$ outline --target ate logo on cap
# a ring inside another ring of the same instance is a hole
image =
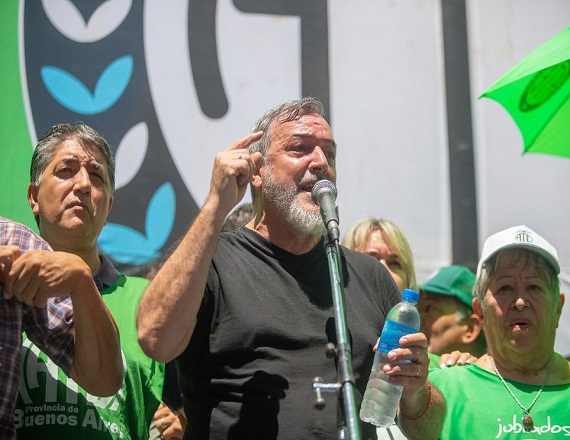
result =
[[[531,235],[529,231],[525,230],[521,230],[516,232],[514,239],[519,242],[524,243],[532,243],[533,241],[532,235]]]

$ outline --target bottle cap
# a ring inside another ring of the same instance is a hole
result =
[[[413,302],[417,303],[419,298],[419,293],[411,289],[404,289],[403,293],[402,294],[402,298],[407,300]]]

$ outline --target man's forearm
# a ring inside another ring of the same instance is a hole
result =
[[[215,251],[224,216],[218,213],[215,206],[209,207],[206,204],[196,218],[192,226],[175,251],[169,258],[148,287],[140,303],[137,315],[137,322],[139,342],[146,354],[157,361],[166,363],[173,359],[185,349],[189,342],[196,324],[197,314],[201,304],[211,261]]]
[[[118,328],[113,318],[105,305],[89,271],[86,271],[86,277],[79,282],[76,290],[70,294],[73,304],[75,328],[75,341],[74,358],[71,368],[70,376],[83,388],[90,394],[103,397],[114,395],[120,388],[123,381],[124,373]]]

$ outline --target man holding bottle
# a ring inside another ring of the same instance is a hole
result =
[[[338,437],[336,399],[329,398],[327,407],[321,411],[315,408],[311,377],[320,376],[327,382],[338,380],[334,361],[326,358],[324,348],[328,342],[336,342],[332,298],[319,207],[311,199],[312,188],[319,179],[336,180],[336,145],[329,126],[323,117],[322,104],[312,97],[288,102],[267,112],[258,122],[250,134],[216,156],[209,196],[198,216],[178,247],[153,280],[141,301],[138,314],[139,342],[148,355],[164,363],[176,357],[188,424],[184,438],[334,438]],[[345,306],[351,342],[357,403],[361,398],[373,361],[372,347],[389,309],[400,301],[400,294],[388,272],[376,259],[342,247],[341,265],[343,273]],[[390,352],[391,362],[412,361],[386,367],[391,383],[404,386],[399,418],[404,432],[412,438],[437,438],[445,410],[445,404],[438,391],[427,387],[428,356],[426,335],[415,333],[402,340],[403,348]],[[225,217],[241,200],[250,181],[253,189],[254,219],[243,228],[219,236]],[[363,438],[375,438],[374,426],[362,424]]]

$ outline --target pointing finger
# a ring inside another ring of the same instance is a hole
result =
[[[235,142],[235,143],[225,151],[231,151],[241,149],[246,149],[253,143],[261,139],[263,135],[263,131],[259,131],[255,133],[251,133]]]

